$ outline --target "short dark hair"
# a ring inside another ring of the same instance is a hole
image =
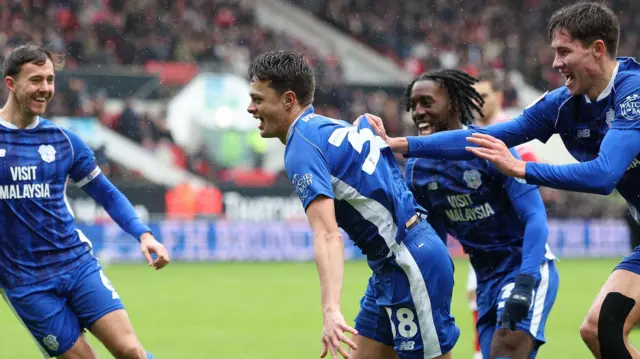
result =
[[[615,58],[617,53],[619,41],[620,27],[617,17],[612,10],[603,4],[592,2],[581,2],[563,7],[553,13],[548,24],[548,32],[549,38],[553,38],[555,31],[560,30],[566,30],[569,35],[574,39],[581,41],[584,46],[588,46],[598,39],[602,40],[606,45],[608,54],[611,58]]]
[[[313,102],[315,89],[315,81],[313,71],[310,65],[304,58],[304,54],[281,50],[279,51],[271,51],[263,53],[256,57],[249,66],[248,74],[251,81],[257,80],[269,82],[269,86],[281,94],[290,90],[295,93],[298,100],[302,105],[308,105]]]
[[[483,115],[481,109],[485,102],[481,95],[477,92],[473,86],[479,80],[466,73],[455,69],[441,69],[423,73],[414,79],[407,87],[405,91],[405,109],[408,113],[411,109],[411,92],[414,84],[419,81],[428,80],[437,82],[447,90],[452,105],[453,111],[459,115],[460,121],[464,124],[468,124],[472,122],[474,118],[472,111],[476,111],[479,115]]]
[[[493,91],[498,92],[503,91],[503,83],[498,74],[496,70],[492,69],[484,69],[479,73],[477,77],[479,82],[485,82],[485,81],[490,83]]]
[[[40,66],[44,65],[47,60],[51,60],[54,65],[54,69],[59,66],[59,62],[56,58],[53,52],[52,52],[42,45],[32,44],[26,44],[13,49],[6,58],[3,65],[3,77],[11,76],[13,77],[19,74],[24,64],[31,63]]]

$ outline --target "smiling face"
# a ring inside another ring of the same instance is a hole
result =
[[[597,41],[590,45],[586,46],[580,40],[574,39],[563,29],[559,29],[554,32],[551,45],[555,52],[555,56],[553,64],[553,68],[561,72],[566,79],[565,84],[572,95],[578,95],[587,93],[595,84],[593,73],[597,72],[598,66],[597,57],[593,55],[598,52],[594,47],[603,46],[601,41]]]
[[[288,132],[286,102],[286,96],[290,96],[291,91],[280,94],[275,90],[269,86],[269,82],[262,80],[253,80],[250,85],[250,94],[251,101],[247,109],[247,111],[260,121],[258,127],[261,137],[266,138],[284,138]]]
[[[14,76],[6,76],[5,83],[13,95],[18,104],[21,111],[24,116],[40,116],[44,114],[48,104],[51,100],[55,92],[54,76],[54,66],[51,60],[47,59],[42,65],[31,63],[26,63],[22,65],[19,73]]]
[[[427,135],[436,132],[447,130],[451,121],[451,108],[449,96],[447,90],[439,82],[431,80],[421,80],[415,82],[411,90],[410,99],[411,103],[410,108],[410,113],[414,123],[418,129],[419,135]]]

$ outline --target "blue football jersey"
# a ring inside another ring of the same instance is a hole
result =
[[[553,133],[558,133],[568,150],[576,160],[583,162],[593,160],[598,156],[603,139],[609,129],[632,130],[640,130],[640,65],[633,58],[621,57],[617,61],[610,83],[594,102],[585,95],[572,96],[564,86],[551,92],[545,93],[531,105],[527,107],[516,121],[526,121],[526,128],[532,128],[531,124],[535,125],[535,137],[545,143]],[[640,209],[640,161],[640,155],[632,163],[617,184],[616,188],[632,208]]]
[[[90,256],[90,243],[83,234],[76,229],[72,211],[67,201],[65,192],[68,178],[83,187],[100,173],[94,159],[94,154],[77,135],[41,117],[29,128],[19,129],[0,117],[0,286],[7,288],[25,285],[54,277],[58,273],[78,265],[83,256]]]
[[[525,226],[514,209],[511,198],[516,198],[530,191],[537,191],[537,186],[520,183],[503,174],[487,161],[479,158],[459,161],[419,158],[412,158],[407,161],[406,172],[406,181],[418,203],[428,211],[428,221],[445,241],[447,232],[461,242],[465,252],[469,255],[479,281],[484,281],[500,274],[510,272],[519,268],[522,262],[522,251]],[[517,158],[517,153],[512,151]]]
[[[312,106],[291,125],[287,138],[285,153],[285,165],[288,176],[305,209],[312,200],[321,195],[334,199],[337,223],[364,253],[371,257],[386,256],[393,245],[403,240],[405,233],[404,227],[407,221],[418,212],[422,210],[405,184],[401,171],[391,150],[381,138],[377,136],[366,121],[360,121],[358,128],[346,122],[316,115]]]

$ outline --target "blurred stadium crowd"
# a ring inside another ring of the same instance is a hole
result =
[[[255,20],[252,0],[9,0],[0,3],[0,59],[10,48],[28,41],[50,44],[54,50],[65,54],[65,70],[122,66],[138,71],[153,61],[222,65],[239,73],[245,72],[251,58],[268,49],[288,49],[305,52],[316,70],[317,82],[316,109],[319,113],[350,120],[365,112],[377,113],[383,117],[391,134],[410,134],[414,130],[403,121],[402,89],[357,87],[346,83],[339,56],[323,56],[290,36],[260,27]],[[541,91],[561,86],[564,80],[551,66],[553,57],[544,28],[545,20],[560,4],[551,0],[508,1],[504,0],[406,0],[394,2],[378,0],[290,0],[291,4],[306,10],[353,38],[366,44],[414,74],[438,67],[459,68],[474,75],[485,69],[518,69],[530,85]],[[91,86],[81,77],[68,77],[57,83],[57,93],[50,107],[50,116],[96,117],[104,124],[148,149],[165,154],[168,161],[215,182],[221,180],[216,171],[222,169],[204,154],[188,154],[175,144],[167,125],[164,111],[148,111],[136,106],[134,98]],[[625,213],[625,205],[617,199],[547,190],[543,189],[544,197],[552,217],[619,217]],[[640,22],[640,2],[632,0],[618,0],[608,2],[616,10],[625,31],[622,35],[619,54],[625,56],[638,55],[638,27],[626,25]],[[112,176],[133,180],[139,177],[109,160],[98,148],[97,156],[105,171]],[[516,88],[506,77],[504,82],[505,106],[516,106],[518,93]],[[106,101],[115,97],[124,102],[117,114],[105,112]],[[0,95],[6,99],[5,88],[0,86]],[[26,24],[43,24],[35,27]]]

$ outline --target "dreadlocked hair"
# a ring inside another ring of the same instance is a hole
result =
[[[466,125],[470,123],[474,119],[473,110],[482,116],[483,114],[481,109],[484,104],[484,100],[480,94],[474,89],[473,84],[477,83],[479,80],[461,71],[453,69],[441,69],[426,72],[415,78],[407,87],[405,91],[405,111],[409,112],[411,109],[411,93],[414,83],[425,80],[431,80],[439,83],[447,90],[452,106],[452,112],[457,113],[462,123]]]

